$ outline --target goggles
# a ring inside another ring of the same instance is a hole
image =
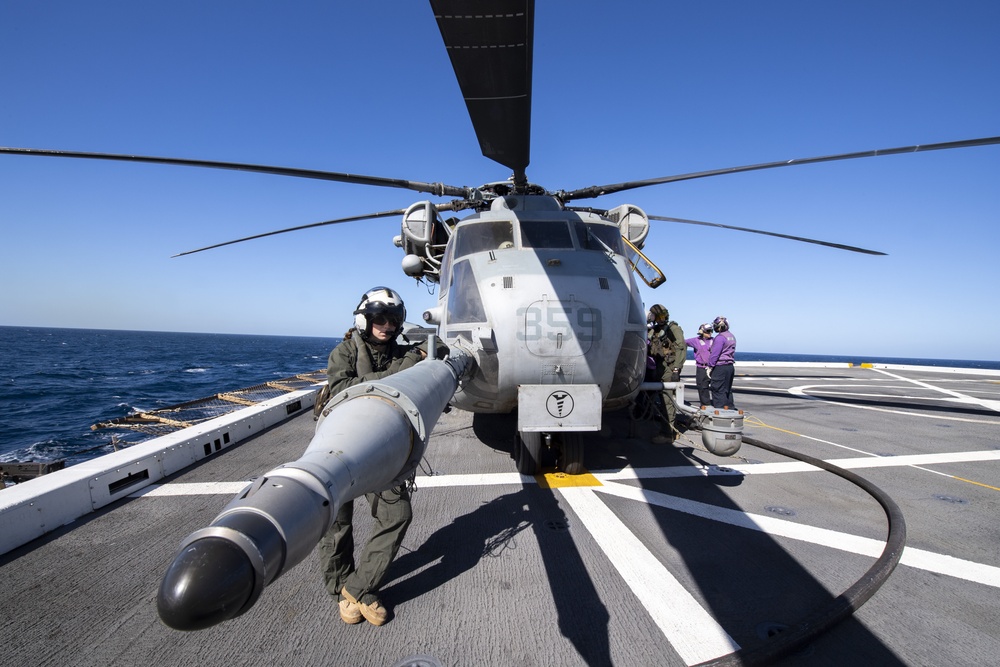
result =
[[[379,326],[383,326],[387,324],[397,327],[402,323],[398,318],[379,313],[371,317],[371,324]]]

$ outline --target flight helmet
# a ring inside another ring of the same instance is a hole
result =
[[[721,332],[728,331],[729,327],[727,319],[722,316],[718,316],[713,322],[712,327],[715,332]]]
[[[709,323],[704,323],[699,326],[698,333],[699,337],[707,335],[711,336],[713,329],[713,325]]]
[[[650,309],[647,318],[647,323],[651,323],[655,326],[659,326],[665,324],[669,319],[669,312],[662,304],[654,304]]]
[[[388,287],[378,286],[370,289],[364,294],[354,312],[355,318],[355,328],[366,342],[370,339],[373,319],[380,315],[386,317],[396,325],[396,334],[400,331],[406,316],[404,302],[398,293]]]

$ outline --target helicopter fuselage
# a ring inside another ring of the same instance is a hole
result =
[[[530,385],[589,385],[597,389],[603,409],[614,409],[627,405],[637,392],[645,367],[645,314],[629,262],[625,256],[619,226],[595,214],[564,210],[556,198],[542,195],[498,196],[489,208],[456,224],[441,263],[439,304],[426,318],[438,324],[440,339],[470,349],[478,359],[476,373],[457,391],[452,404],[472,412],[507,413],[518,407],[518,387]]]

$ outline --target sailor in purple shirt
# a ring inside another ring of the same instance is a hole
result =
[[[734,364],[736,345],[736,338],[729,330],[728,320],[724,317],[720,316],[713,321],[713,329],[717,334],[712,342],[708,361],[713,407],[718,408],[735,409],[732,391],[732,387],[734,376]]]
[[[696,383],[701,407],[711,405],[710,382],[707,369],[709,364],[712,336],[712,324],[705,323],[700,325],[697,336],[685,340],[686,345],[694,349],[694,359],[696,363]]]

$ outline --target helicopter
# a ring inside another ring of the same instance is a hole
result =
[[[422,314],[443,342],[468,348],[476,358],[476,374],[459,388],[451,403],[458,408],[485,413],[518,412],[518,443],[514,454],[519,472],[534,474],[546,446],[558,451],[560,468],[570,473],[582,470],[582,432],[600,429],[602,413],[628,405],[638,393],[645,366],[645,314],[636,277],[653,289],[663,283],[663,272],[642,253],[652,220],[725,228],[875,255],[878,251],[802,237],[688,219],[651,215],[631,203],[608,208],[577,207],[571,203],[656,185],[764,169],[932,150],[956,149],[1000,143],[1000,137],[911,146],[771,162],[567,190],[550,190],[529,181],[534,1],[487,2],[465,3],[430,1],[484,156],[513,172],[508,180],[470,187],[353,174],[234,163],[143,156],[9,148],[0,148],[0,153],[170,164],[246,171],[404,189],[452,199],[443,203],[420,201],[406,208],[303,225],[192,250],[188,254],[265,236],[328,224],[400,216],[403,221],[395,245],[403,251],[402,269],[406,276],[438,286],[438,304]],[[471,210],[464,219],[444,216]]]

